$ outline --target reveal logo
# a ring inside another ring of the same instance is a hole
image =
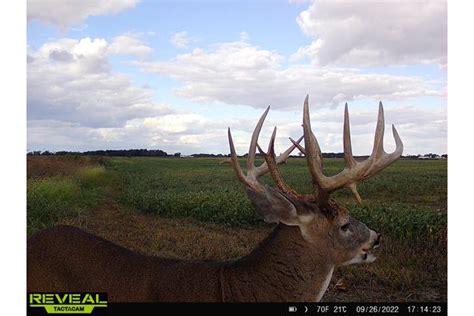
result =
[[[107,308],[107,295],[104,293],[28,293],[28,305],[30,309],[35,308],[33,309],[39,308],[43,309],[48,314],[91,314],[95,308]]]

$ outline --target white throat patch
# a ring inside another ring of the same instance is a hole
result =
[[[323,296],[326,291],[328,287],[334,271],[334,267],[331,267],[331,268],[326,277],[316,297],[316,302],[319,302]]]

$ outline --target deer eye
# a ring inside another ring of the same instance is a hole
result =
[[[349,228],[350,223],[347,223],[343,225],[339,228],[343,231],[346,232]]]

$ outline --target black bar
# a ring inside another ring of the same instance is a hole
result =
[[[339,315],[344,316],[357,315],[443,315],[447,315],[447,302],[441,302],[385,303],[346,303],[343,302],[339,303],[108,303],[108,307],[104,308],[96,308],[90,315],[94,316],[111,315],[194,315],[203,313],[205,315],[225,315],[231,313],[239,315],[281,315],[295,316],[300,315]],[[28,315],[47,315],[44,310],[28,307]]]
[[[226,315],[231,313],[239,315],[286,315],[290,316],[303,315],[339,315],[343,316],[358,315],[447,315],[447,302],[437,303],[429,302],[431,303],[307,303],[298,303],[294,304],[290,303],[224,303],[220,304],[204,303],[113,303],[109,303],[107,310],[107,315],[197,315],[202,313],[204,315]]]
[[[306,304],[302,303],[295,304],[287,303],[260,303],[256,304],[246,303],[210,304],[189,303],[187,304],[167,304],[145,303],[139,304],[111,303],[109,310],[112,314],[116,311],[133,314],[134,312],[145,313],[157,312],[161,310],[166,311],[172,311],[177,314],[187,314],[204,313],[207,315],[220,315],[231,312],[239,314],[251,314],[256,313],[260,315],[368,315],[447,315],[447,303],[434,303],[429,303],[310,303]]]

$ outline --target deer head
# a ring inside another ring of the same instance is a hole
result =
[[[341,188],[348,188],[354,193],[357,200],[361,204],[361,199],[356,187],[357,183],[374,175],[398,159],[403,152],[403,145],[394,126],[392,128],[397,149],[392,153],[388,154],[383,150],[384,118],[383,107],[380,102],[373,150],[369,158],[360,162],[355,160],[352,154],[348,109],[346,103],[344,122],[344,148],[345,168],[338,174],[328,177],[323,174],[321,151],[318,142],[311,129],[308,100],[308,95],[304,101],[303,120],[303,136],[296,141],[290,138],[292,146],[279,156],[275,155],[274,146],[276,131],[275,127],[266,153],[258,144],[258,139],[264,120],[269,110],[269,106],[261,117],[253,133],[247,160],[247,171],[244,175],[238,160],[229,127],[228,134],[231,156],[230,161],[237,177],[244,185],[249,198],[253,206],[266,222],[300,227],[301,237],[317,251],[326,255],[328,261],[335,266],[359,263],[371,263],[377,258],[368,251],[379,245],[381,235],[370,229],[363,223],[350,216],[348,210],[329,197],[331,193]],[[301,195],[285,184],[277,166],[284,162],[296,147],[305,155],[312,182],[314,193],[310,195]],[[276,185],[276,188],[263,185],[257,179],[269,172]],[[257,148],[266,160],[258,167],[254,164]],[[304,137],[304,148],[300,143]]]

